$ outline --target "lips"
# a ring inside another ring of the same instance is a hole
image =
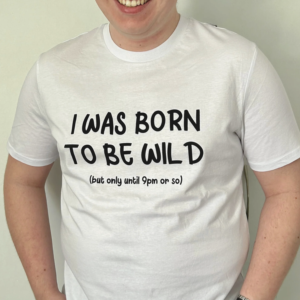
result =
[[[115,2],[117,5],[117,6],[122,13],[131,15],[136,14],[138,14],[144,11],[148,6],[152,0],[115,0]]]
[[[151,0],[117,0],[118,2],[124,6],[129,7],[133,7],[140,6],[145,4],[149,1]]]

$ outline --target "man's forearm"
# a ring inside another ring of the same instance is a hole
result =
[[[299,248],[300,242],[300,193],[285,193],[273,196],[267,199],[262,210],[256,239],[250,264],[244,283],[241,290],[241,294],[251,300],[274,300],[283,281],[291,266]]]
[[[54,295],[59,292],[57,286],[51,236],[44,188],[27,186],[15,184],[6,183],[4,187],[5,205],[5,209],[8,226],[17,251],[26,273],[32,289],[37,300],[50,298],[49,295]]]

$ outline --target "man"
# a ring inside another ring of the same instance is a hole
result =
[[[59,155],[63,174],[62,191],[62,245],[65,258],[65,275],[67,300],[126,299],[175,299],[232,300],[236,299],[267,300],[274,298],[297,253],[300,241],[300,135],[284,89],[274,69],[255,44],[229,31],[180,16],[177,11],[175,0],[124,1],[98,0],[98,4],[110,23],[57,46],[43,54],[29,72],[21,92],[13,128],[8,144],[9,155],[5,177],[5,205],[8,224],[17,250],[37,300],[61,300],[66,298],[57,288],[44,188],[45,181],[54,161]],[[247,158],[266,195],[251,263],[245,281],[240,275],[249,247],[248,227],[242,193],[241,175],[243,168],[243,154]]]

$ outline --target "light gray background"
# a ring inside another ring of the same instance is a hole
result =
[[[62,42],[97,27],[107,21],[97,6],[94,1],[75,0],[28,0],[24,1],[10,0],[0,0],[0,95],[1,99],[0,124],[0,181],[3,185],[3,176],[7,157],[6,144],[11,127],[21,86],[28,71],[41,53]],[[236,32],[257,43],[258,47],[266,54],[278,72],[287,90],[299,126],[300,123],[300,105],[299,101],[300,89],[300,2],[296,0],[213,0],[208,1],[198,0],[178,0],[178,8],[180,13],[187,16],[192,16],[201,21],[217,25]],[[34,297],[10,237],[4,214],[3,195],[1,195],[0,220],[0,298],[4,300],[34,300]],[[63,257],[61,252],[59,231],[60,225],[60,198],[61,178],[59,160],[52,169],[46,186],[58,281],[59,287],[63,285]],[[246,274],[256,234],[260,212],[264,201],[263,193],[254,175],[250,171],[250,221],[251,245],[247,261],[244,268],[244,274]],[[299,300],[300,290],[300,256],[299,251],[296,259],[277,296],[276,300]]]

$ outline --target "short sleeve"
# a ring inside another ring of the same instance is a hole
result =
[[[296,121],[285,89],[276,71],[270,62],[262,52],[261,50],[256,47],[256,52],[254,56],[245,95],[244,114],[244,153],[251,168],[256,171],[269,171],[279,168],[292,162],[300,157],[300,132]]]
[[[40,97],[37,80],[37,75],[38,61],[32,67],[27,75],[22,87],[19,97],[13,125],[7,144],[7,150],[12,157],[26,164],[33,166],[43,166],[53,163],[58,157],[58,153],[56,141],[53,137],[46,118],[41,109],[40,108]]]

